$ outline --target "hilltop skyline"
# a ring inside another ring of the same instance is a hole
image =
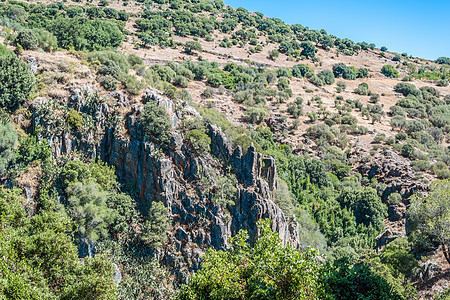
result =
[[[450,2],[444,1],[430,1],[426,6],[420,1],[392,1],[382,0],[375,3],[369,2],[340,1],[322,0],[318,1],[302,2],[287,0],[272,1],[264,0],[226,0],[225,4],[235,7],[242,7],[250,11],[258,11],[269,17],[276,17],[289,24],[300,24],[316,30],[325,29],[328,33],[341,38],[348,38],[356,42],[362,42],[375,43],[378,48],[385,46],[391,51],[399,53],[407,53],[416,57],[434,60],[441,56],[450,57],[450,41],[446,38],[446,32],[450,27],[450,19],[444,15],[450,8]]]

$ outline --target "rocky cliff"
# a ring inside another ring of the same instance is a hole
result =
[[[87,86],[71,91],[72,95],[64,105],[51,100],[39,99],[33,103],[33,123],[40,136],[49,141],[57,158],[77,150],[92,158],[98,157],[115,166],[118,177],[122,182],[133,185],[138,191],[137,204],[144,215],[155,201],[161,201],[168,207],[172,225],[168,243],[158,255],[167,265],[171,266],[181,281],[186,281],[189,271],[198,269],[201,257],[208,247],[223,249],[227,247],[227,238],[244,229],[249,232],[251,241],[257,237],[257,221],[267,217],[273,220],[272,227],[277,231],[284,242],[296,246],[300,245],[296,221],[288,220],[280,208],[273,202],[272,195],[278,184],[274,158],[262,156],[252,145],[245,155],[240,147],[233,149],[231,143],[220,129],[213,125],[209,125],[209,133],[211,140],[211,154],[199,155],[190,150],[177,129],[182,118],[191,116],[198,117],[198,111],[187,105],[182,105],[162,96],[160,92],[150,89],[142,96],[142,102],[155,101],[165,108],[170,116],[173,129],[173,138],[168,150],[163,151],[156,145],[148,141],[140,125],[139,118],[142,108],[141,103],[130,105],[125,96],[119,93],[112,94],[113,102],[97,97],[93,89]],[[237,194],[233,206],[227,207],[213,201],[210,196],[199,185],[198,177],[204,177],[211,182],[215,181],[208,170],[222,168],[229,165],[232,176],[236,177]],[[91,125],[75,130],[64,127],[64,116],[69,108],[82,113],[85,119],[90,116]],[[125,107],[126,113],[118,112]],[[182,260],[176,258],[182,253]],[[53,114],[46,114],[50,109]]]

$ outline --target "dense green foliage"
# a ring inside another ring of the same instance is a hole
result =
[[[142,112],[141,120],[144,131],[150,138],[150,139],[163,147],[167,147],[170,143],[171,135],[170,131],[172,126],[169,119],[169,116],[166,110],[156,102],[148,102],[144,107],[143,114]]]
[[[0,175],[4,174],[8,168],[10,164],[14,162],[15,156],[14,150],[17,144],[18,139],[16,131],[13,126],[9,123],[4,123],[0,121]]]
[[[421,235],[429,236],[433,240],[441,245],[446,260],[450,263],[450,229],[449,225],[450,219],[450,180],[432,182],[430,193],[426,196],[418,196],[413,198],[409,211],[411,222]]]
[[[83,264],[78,258],[76,247],[66,229],[70,227],[70,219],[57,212],[42,212],[28,218],[18,190],[7,190],[2,187],[0,191],[0,223],[2,229],[0,233],[0,251],[2,259],[0,261],[0,271],[2,275],[0,279],[0,297],[7,299],[68,299],[80,298],[89,299],[111,299],[117,296],[116,286],[112,280],[113,267],[110,261],[99,256],[93,259],[87,258]]]
[[[252,246],[247,243],[248,237],[246,232],[242,231],[236,236],[230,239],[231,249],[226,251],[218,251],[210,250],[206,253],[202,264],[203,268],[195,274],[189,284],[184,286],[178,295],[178,299],[343,299],[402,299],[382,277],[373,273],[367,265],[361,264],[352,266],[345,260],[339,260],[332,264],[324,264],[319,261],[318,251],[309,250],[302,252],[288,245],[283,246],[278,234],[270,229],[270,219],[260,223],[261,234]]]
[[[0,55],[0,108],[6,108],[12,110],[17,109],[27,98],[30,94],[34,86],[35,80],[33,73],[30,70],[27,64],[13,54],[8,54],[4,55]]]
[[[321,266],[316,260],[317,253],[310,251],[303,253],[289,246],[283,246],[277,234],[271,231],[269,223],[265,222],[261,227],[261,234],[255,244],[251,246],[247,243],[248,235],[243,232],[229,240],[233,249],[225,252],[210,250],[204,256],[202,265],[203,269],[197,272],[188,285],[183,288],[179,296],[180,299],[316,299],[318,295],[318,272]]]

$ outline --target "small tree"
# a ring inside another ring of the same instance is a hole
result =
[[[200,52],[202,51],[202,45],[197,41],[187,41],[185,45],[185,52],[188,54],[193,54],[193,50]]]
[[[69,214],[77,225],[78,233],[80,237],[86,237],[94,241],[106,236],[108,226],[113,222],[112,211],[107,206],[107,193],[103,191],[97,183],[91,181],[84,183],[78,182],[68,188],[67,192],[69,196],[68,200]]]
[[[0,175],[4,174],[10,164],[14,161],[15,157],[14,153],[14,149],[16,146],[18,141],[18,137],[16,132],[13,126],[9,123],[3,124],[5,123],[0,122]]]
[[[163,243],[167,241],[167,236],[166,232],[170,229],[170,224],[168,216],[168,210],[162,202],[152,202],[152,205],[147,214],[145,218],[142,235],[142,239],[146,242],[150,243],[151,246],[155,248],[161,247]]]
[[[396,70],[394,66],[390,65],[384,65],[382,68],[381,73],[385,75],[387,77],[393,78],[397,78],[400,77],[398,70]]]
[[[24,50],[34,50],[38,48],[38,43],[39,45],[38,39],[32,30],[23,30],[18,33],[14,41],[15,46],[16,45],[20,45],[22,46]]]
[[[143,111],[142,115],[140,119],[145,133],[149,136],[151,140],[160,145],[164,148],[168,146],[170,142],[171,136],[170,131],[172,126],[171,125],[167,111],[161,106],[155,102],[151,101],[146,104]]]
[[[35,84],[35,78],[28,65],[13,54],[0,55],[0,108],[7,108],[11,110],[17,109],[27,98],[30,94]]]
[[[301,55],[303,55],[310,58],[314,58],[317,50],[313,44],[312,42],[308,41],[303,41],[301,44],[301,46],[303,49],[301,53]]]
[[[412,199],[412,203],[408,211],[413,228],[420,232],[430,236],[435,241],[441,245],[446,260],[450,263],[450,179],[439,181],[431,183],[429,195],[417,195]]]
[[[276,49],[269,51],[269,58],[272,60],[274,60],[279,57],[279,51]]]

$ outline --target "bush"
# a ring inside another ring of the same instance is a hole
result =
[[[320,76],[314,75],[309,78],[309,81],[316,86],[321,86],[325,83],[318,77]]]
[[[400,193],[396,192],[394,192],[389,195],[387,199],[387,203],[391,205],[397,205],[401,203],[403,199],[403,198]]]
[[[185,45],[185,52],[188,54],[193,54],[193,50],[200,52],[202,51],[202,46],[199,42],[195,41],[187,41]]]
[[[370,95],[371,93],[369,89],[369,87],[367,83],[362,83],[353,91],[357,94],[362,95]]]
[[[450,65],[450,58],[446,57],[438,57],[440,58],[436,59],[436,63],[441,64],[446,64]]]
[[[413,95],[417,95],[418,90],[416,89],[415,85],[409,83],[405,83],[401,82],[403,83],[397,83],[399,84],[395,85],[394,90],[399,93],[401,93],[405,96],[407,96],[411,94]]]
[[[38,47],[47,52],[51,52],[57,48],[57,40],[55,36],[51,33],[41,28],[39,29],[34,29],[33,31],[38,41]]]
[[[170,132],[172,128],[167,111],[161,106],[155,102],[152,101],[145,104],[143,112],[140,118],[144,132],[152,141],[158,144],[165,149],[169,145],[171,138],[171,134]]]
[[[447,87],[449,85],[449,81],[446,79],[440,79],[442,80],[438,80],[436,83],[437,86],[443,87]]]
[[[267,115],[268,113],[267,109],[266,109],[263,107],[255,106],[257,107],[252,107],[248,108],[245,112],[245,114],[248,118],[251,123],[255,123],[258,124],[262,122]]]
[[[326,85],[330,85],[334,83],[335,79],[333,72],[329,70],[322,70],[324,71],[320,71],[317,75],[323,82]]]
[[[313,44],[312,42],[308,41],[302,41],[300,45],[303,49],[301,53],[301,55],[303,55],[310,58],[314,58],[317,50]]]
[[[118,82],[113,76],[109,75],[105,75],[100,78],[100,84],[105,90],[112,91],[117,89]]]
[[[24,50],[36,50],[38,47],[38,40],[33,31],[26,29],[28,30],[23,30],[18,33],[14,41],[15,45],[20,45],[22,46]]]
[[[0,108],[7,108],[11,110],[15,110],[27,99],[34,87],[35,81],[34,75],[30,70],[28,64],[24,62],[13,54],[0,55]]]
[[[195,150],[196,151],[200,153],[204,153],[209,152],[211,142],[211,138],[206,134],[203,131],[196,129],[189,131],[186,136],[188,141],[189,141]]]
[[[385,75],[387,77],[392,78],[396,78],[400,77],[399,73],[395,68],[394,66],[390,65],[384,65],[382,68],[381,73]]]
[[[339,78],[341,77],[348,80],[355,80],[357,77],[357,70],[353,67],[346,66],[344,63],[338,63],[333,65],[333,72],[335,77]]]
[[[103,192],[101,188],[97,183],[93,182],[82,183],[78,182],[71,186],[67,189],[68,199],[68,213],[78,226],[78,236],[84,238],[86,237],[93,241],[96,241],[103,237],[106,237],[108,233],[107,228],[113,221],[113,215],[112,210],[108,208],[106,203],[107,197],[107,193]]]
[[[50,22],[47,28],[50,32],[56,36],[59,46],[65,49],[68,49],[72,47],[76,50],[86,51],[101,50],[107,48],[116,48],[122,44],[123,35],[116,23],[108,20],[97,19],[91,20],[81,17],[69,18],[59,17]]]
[[[322,279],[325,283],[325,287],[324,294],[329,295],[335,299],[386,299],[399,300],[403,298],[394,291],[391,285],[381,276],[374,273],[371,269],[369,265],[363,264],[356,264],[352,266],[346,258],[337,260],[332,264],[328,264],[322,271]]]
[[[0,175],[3,175],[7,170],[10,164],[14,162],[15,158],[14,150],[17,144],[18,138],[16,131],[10,122],[6,123],[0,122]]]
[[[119,77],[121,73],[122,72],[120,67],[117,64],[117,63],[111,60],[108,60],[104,62],[100,68],[99,73],[106,76],[107,75],[108,75],[116,79],[119,78]]]
[[[139,81],[136,76],[132,75],[123,75],[125,76],[121,76],[120,80],[125,87],[128,92],[133,95],[138,95],[145,86],[145,85],[144,81]]]
[[[39,141],[35,135],[30,135],[25,138],[20,140],[20,145],[17,150],[17,161],[26,165],[33,161],[40,160],[44,160],[48,158],[52,153],[50,148],[46,140]]]
[[[170,228],[170,222],[168,216],[169,213],[168,210],[162,202],[157,202],[155,201],[151,203],[151,206],[146,215],[144,222],[143,229],[141,237],[143,241],[150,244],[152,248],[157,248],[161,247],[163,243],[167,241],[167,232]]]
[[[77,111],[73,109],[72,108],[67,116],[66,121],[69,127],[76,130],[81,128],[83,124],[83,119],[81,114]]]
[[[205,98],[208,99],[212,97],[213,95],[213,91],[211,87],[206,87],[204,91],[203,91],[201,95]]]
[[[360,78],[368,78],[369,76],[369,70],[366,68],[362,68],[358,69],[357,77]]]
[[[295,65],[292,69],[292,73],[294,77],[302,78],[303,77],[308,77],[312,76],[312,72],[311,68],[307,65],[303,64],[298,64],[300,65]]]
[[[414,147],[410,144],[404,144],[401,149],[401,155],[407,158],[413,158],[414,156],[415,151]]]
[[[188,87],[189,82],[188,81],[184,76],[178,75],[174,78],[174,85],[184,88]]]
[[[134,67],[134,66],[143,64],[143,59],[140,57],[134,54],[130,54],[128,57],[128,61],[131,66]]]
[[[90,52],[88,55],[88,61],[91,62],[99,61],[103,64],[104,64],[108,61],[112,61],[113,62],[118,66],[119,66],[122,72],[127,74],[130,68],[130,64],[126,56],[122,53],[117,51],[109,50],[103,50],[105,51],[100,51]]]
[[[270,51],[269,52],[269,58],[272,60],[274,60],[279,57],[279,51],[275,49],[274,49]]]

